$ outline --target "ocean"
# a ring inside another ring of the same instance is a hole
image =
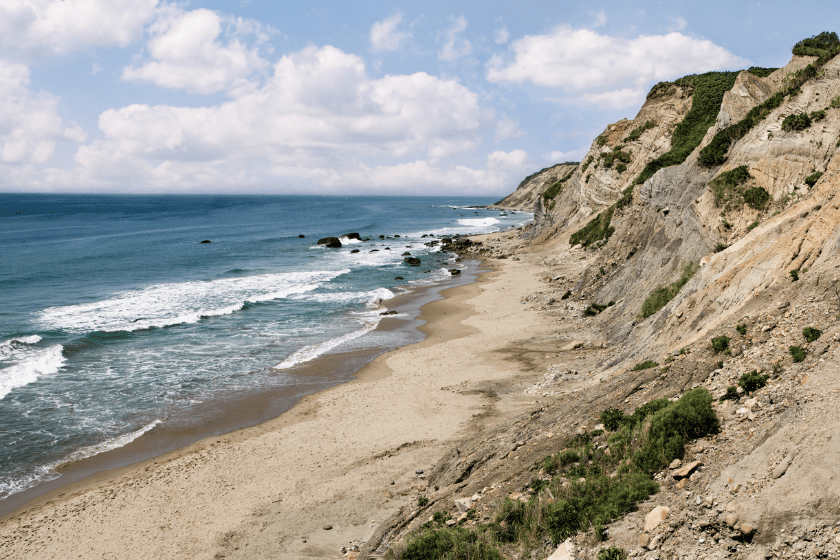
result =
[[[252,424],[286,409],[307,394],[350,379],[354,370],[378,353],[419,339],[404,329],[377,329],[383,319],[381,301],[452,282],[451,270],[467,266],[431,241],[446,236],[486,233],[519,227],[532,215],[481,208],[494,200],[472,197],[159,196],[0,194],[0,462],[0,504],[47,482],[59,480],[66,465],[118,449],[172,427],[204,435]],[[318,238],[340,236],[343,247],[334,250],[317,245]],[[306,367],[331,356],[341,357],[316,371]],[[406,265],[404,252],[421,260],[421,266]],[[347,233],[359,233],[362,240],[347,238]],[[238,423],[224,422],[231,413]]]

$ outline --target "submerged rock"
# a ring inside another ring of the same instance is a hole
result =
[[[199,243],[203,244],[207,244],[211,243],[211,241],[206,239],[199,242]]]
[[[405,259],[404,257],[404,262],[410,266],[420,266],[422,261],[418,258],[414,257],[406,257]]]
[[[340,240],[336,237],[325,237],[327,238],[322,238],[318,240],[317,245],[324,245],[329,248],[338,248],[342,247]]]

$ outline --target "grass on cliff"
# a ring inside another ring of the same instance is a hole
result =
[[[578,532],[591,530],[597,540],[603,539],[605,525],[635,509],[637,504],[660,490],[652,476],[676,458],[683,458],[685,445],[691,440],[716,432],[720,426],[711,405],[713,398],[704,388],[687,391],[676,403],[662,398],[640,406],[629,416],[616,409],[605,411],[600,418],[610,432],[594,431],[577,437],[567,443],[568,447],[536,464],[533,468],[540,471],[531,486],[535,492],[527,502],[505,500],[500,503],[493,521],[467,528],[459,525],[448,527],[443,524],[444,515],[436,516],[410,535],[407,543],[388,551],[392,560],[473,559],[499,559],[506,552],[517,551],[517,557],[528,557],[530,550],[541,547],[547,538],[554,546]],[[622,558],[621,550],[605,549],[604,558]]]
[[[645,300],[642,306],[641,317],[646,318],[652,316],[661,309],[676,296],[681,289],[693,276],[699,267],[693,263],[689,263],[684,266],[682,274],[678,280],[666,286],[658,286]]]
[[[734,143],[745,136],[750,130],[764,120],[771,112],[782,104],[787,96],[794,96],[798,94],[802,85],[818,75],[820,69],[840,52],[840,42],[835,32],[824,32],[814,37],[800,41],[793,48],[793,55],[803,55],[818,56],[817,60],[789,76],[786,86],[763,102],[750,110],[742,120],[717,132],[711,142],[700,151],[699,162],[706,167],[714,167],[722,164],[727,160],[729,148]]]
[[[583,228],[572,234],[570,238],[570,244],[575,245],[580,244],[585,246],[603,239],[608,239],[614,232],[614,228],[610,226],[615,207],[613,205],[603,212],[599,214],[592,220],[586,224]]]
[[[563,177],[557,180],[542,193],[544,201],[547,204],[551,203],[551,207],[553,207],[553,200],[562,190],[563,186],[572,176],[576,170],[576,168],[570,171]]]

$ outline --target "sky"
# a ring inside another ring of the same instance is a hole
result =
[[[709,71],[784,66],[796,41],[830,29],[825,22],[840,22],[840,3],[628,1],[586,2],[369,2],[232,0],[167,2],[162,0],[1,0],[0,5],[0,192],[476,195],[501,196],[513,191],[523,176],[555,163],[579,160],[609,123],[635,116],[650,88],[658,82]]]

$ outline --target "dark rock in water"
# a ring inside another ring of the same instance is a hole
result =
[[[327,238],[322,238],[318,240],[317,245],[324,245],[329,248],[338,248],[342,247],[340,240],[336,237],[325,237]]]
[[[396,235],[395,233],[394,238],[400,238],[401,236],[397,234]]]
[[[351,253],[358,253],[361,251],[358,249],[355,249],[351,250]]]
[[[361,238],[359,233],[348,233],[343,236],[347,238],[348,239],[361,241]]]
[[[457,269],[449,269],[449,273],[453,276],[458,275],[461,273],[461,270]]]
[[[305,235],[301,234],[297,237],[301,238],[305,238]]]
[[[378,237],[379,239],[383,239],[386,237],[383,235],[379,235]]]
[[[390,247],[385,247],[384,250],[391,250]]]
[[[202,244],[207,244],[211,243],[211,241],[206,239],[199,242]]]
[[[399,313],[398,312],[394,310],[389,310],[391,311],[382,312],[378,315],[383,316],[395,315]]]
[[[407,251],[405,252],[400,256],[410,256],[411,254],[411,253]]]
[[[425,238],[429,236],[427,234],[423,234],[421,237],[421,238]]]
[[[441,241],[444,245],[449,244],[450,244],[453,242],[451,238],[442,238]]]
[[[404,257],[404,262],[410,266],[420,266],[422,261],[418,258],[412,257],[406,257],[405,259]]]
[[[395,280],[402,280],[405,279],[401,276],[397,276],[396,275]]]
[[[374,252],[379,252],[379,250],[375,249],[374,249],[370,251],[371,253]]]

